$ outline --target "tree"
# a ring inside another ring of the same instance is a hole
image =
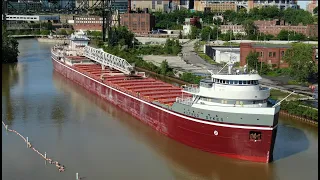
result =
[[[288,40],[288,36],[289,32],[286,30],[281,30],[277,36],[278,39],[281,40]]]
[[[167,61],[168,60],[165,60],[163,61],[162,62],[160,66],[160,72],[162,75],[166,75],[169,73],[167,72],[172,72],[172,67],[171,69]]]
[[[292,47],[286,51],[284,56],[283,58],[289,65],[290,70],[291,68],[291,75],[297,80],[301,82],[305,82],[309,80],[316,72],[317,74],[317,67],[313,59],[313,49],[312,45],[300,43],[294,43],[296,44],[292,44]]]
[[[207,26],[205,27],[201,30],[201,40],[206,40],[204,41],[209,40],[211,40],[208,38],[212,38],[212,31],[211,27]]]
[[[2,28],[2,63],[14,63],[18,62],[18,53],[19,55],[18,44],[19,44],[16,39],[13,38],[8,36],[8,34],[3,25]]]
[[[242,25],[248,37],[249,36],[256,35],[258,33],[258,29],[256,25],[255,25],[253,20],[246,20],[244,21],[243,21]]]
[[[246,63],[247,61],[248,67],[249,69],[253,69],[258,70],[257,67],[258,69],[258,62],[259,54],[257,52],[251,51],[250,51],[246,58]]]
[[[191,33],[189,35],[190,39],[196,39],[199,33],[199,29],[195,26],[191,26]]]
[[[313,9],[313,13],[316,14],[318,14],[318,5],[317,7]]]

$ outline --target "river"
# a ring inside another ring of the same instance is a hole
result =
[[[76,178],[76,173],[88,180],[115,179],[150,180],[203,180],[207,179],[218,180],[299,180],[303,179],[314,180],[318,178],[318,129],[294,120],[281,117],[274,152],[275,162],[268,164],[253,163],[221,157],[188,147],[172,140],[156,132],[133,117],[85,90],[83,88],[53,71],[50,55],[50,48],[52,44],[39,43],[34,39],[21,39],[19,43],[20,56],[18,65],[2,65],[2,120],[8,124],[10,128],[15,129],[23,135],[28,136],[34,147],[66,166],[66,171],[59,173],[57,168],[50,164],[45,165],[44,160],[32,150],[27,148],[23,140],[18,136],[2,129],[2,178],[8,180],[18,179],[49,180],[68,180]]]

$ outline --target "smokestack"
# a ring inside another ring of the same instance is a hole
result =
[[[128,0],[128,10],[127,10],[129,14],[131,11],[131,0]]]

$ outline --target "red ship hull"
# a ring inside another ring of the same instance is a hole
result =
[[[72,67],[67,65],[52,58],[54,70],[104,99],[112,103],[151,127],[161,133],[175,140],[191,147],[219,155],[237,159],[267,163],[272,161],[272,157],[277,128],[268,127],[268,128],[255,126],[235,125],[225,124],[217,125],[208,121],[193,118],[165,109],[154,104],[149,103],[113,88],[76,70]],[[253,141],[249,139],[249,135],[250,131],[257,131],[261,132],[263,136],[261,141]]]

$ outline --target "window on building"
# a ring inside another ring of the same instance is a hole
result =
[[[272,52],[269,52],[269,57],[272,57]]]
[[[273,52],[273,57],[276,57],[276,52]]]
[[[285,53],[285,51],[281,51],[281,57],[283,57]]]

